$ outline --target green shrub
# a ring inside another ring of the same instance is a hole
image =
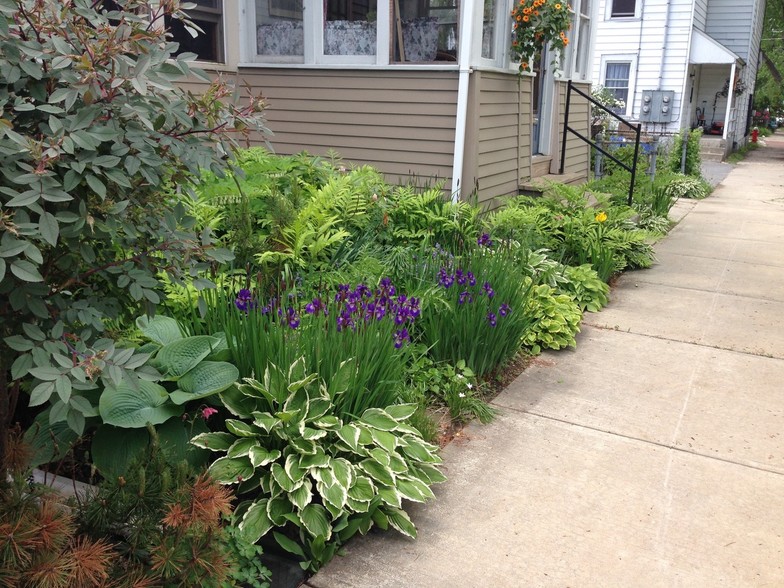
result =
[[[657,185],[663,186],[661,189],[671,198],[675,200],[679,198],[701,199],[706,197],[710,194],[711,188],[709,184],[701,178],[679,174],[672,174],[657,179]]]
[[[537,355],[544,349],[557,349],[576,346],[575,336],[578,332],[582,314],[577,304],[567,294],[558,294],[556,290],[547,285],[543,284],[533,287],[526,311],[533,319],[531,326],[526,333],[523,339],[523,344],[529,348],[532,354]]]
[[[4,455],[2,444],[11,415],[7,412],[23,386],[32,406],[53,405],[52,419],[66,423],[80,434],[94,406],[85,394],[103,379],[105,384],[117,384],[131,371],[127,351],[102,338],[107,322],[119,318],[128,321],[142,312],[152,312],[163,296],[162,274],[177,282],[190,281],[211,263],[230,259],[228,251],[213,249],[209,238],[163,186],[172,185],[186,193],[204,168],[220,174],[227,164],[236,138],[261,127],[262,99],[254,97],[246,107],[223,99],[231,94],[224,82],[213,83],[198,97],[174,85],[189,74],[208,78],[190,67],[195,54],[172,55],[178,46],[167,41],[163,18],[185,19],[176,2],[121,1],[124,12],[95,11],[95,2],[81,0],[65,3],[22,0],[0,4],[0,69],[4,81],[0,89],[0,279],[0,411],[0,461]],[[196,278],[199,288],[209,283]]]
[[[702,129],[698,128],[691,131],[684,129],[679,134],[674,136],[672,145],[669,150],[667,157],[661,158],[664,166],[665,170],[699,178],[701,173],[700,139],[702,135]],[[685,164],[685,169],[682,169],[682,157],[683,141],[687,141]]]
[[[418,431],[407,423],[418,407],[410,404],[368,409],[347,425],[337,416],[331,395],[315,374],[306,374],[303,359],[299,359],[285,372],[272,365],[265,373],[262,382],[249,379],[238,388],[221,395],[224,405],[237,418],[226,420],[227,433],[207,433],[194,438],[193,443],[200,447],[227,454],[213,462],[208,472],[222,484],[237,485],[240,493],[250,493],[251,502],[241,503],[239,528],[247,541],[256,542],[271,531],[281,547],[300,557],[304,569],[315,570],[333,557],[340,545],[358,532],[364,534],[375,524],[384,530],[389,526],[412,538],[417,532],[402,506],[402,498],[420,503],[434,496],[429,486],[445,479],[436,466],[440,463],[436,447],[423,441]]]

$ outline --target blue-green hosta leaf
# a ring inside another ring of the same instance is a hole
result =
[[[399,422],[407,420],[416,412],[418,405],[411,403],[409,404],[401,404],[388,406],[384,410],[389,416]]]
[[[235,383],[239,377],[239,370],[232,364],[225,362],[202,361],[186,373],[177,382],[179,389],[171,394],[172,401],[176,404],[183,404],[189,401],[204,398],[221,392]]]
[[[289,500],[294,504],[297,509],[302,510],[307,505],[311,503],[313,496],[312,490],[313,486],[311,480],[306,478],[299,486],[292,491],[288,493]]]
[[[212,432],[208,433],[202,433],[192,438],[190,442],[195,446],[212,451],[227,451],[237,439],[235,436],[225,432]]]
[[[252,464],[257,468],[265,466],[280,458],[281,454],[280,450],[269,450],[260,446],[251,447],[249,456]]]
[[[376,429],[371,429],[370,432],[374,442],[388,452],[393,454],[398,444],[398,437],[394,434],[389,432]]]
[[[104,423],[125,428],[136,428],[145,427],[148,423],[154,425],[160,424],[172,417],[179,416],[183,413],[183,408],[170,403],[168,394],[163,387],[153,382],[141,380],[134,387],[127,383],[123,382],[117,387],[107,387],[101,395],[99,402],[99,412]]]
[[[348,490],[348,496],[356,501],[369,502],[376,495],[375,486],[369,477],[362,475],[357,475],[354,483]]]
[[[217,341],[210,355],[208,355],[206,359],[213,361],[230,361],[231,357],[231,353],[225,333],[221,332],[217,332],[212,335]]]
[[[347,489],[353,485],[355,481],[356,475],[354,467],[349,461],[343,458],[338,458],[330,460],[330,469],[332,472],[336,481],[342,486]]]
[[[98,428],[93,438],[91,446],[91,456],[95,466],[105,478],[110,478],[125,475],[132,461],[143,455],[150,441],[149,432],[145,429],[130,429],[103,425]]]
[[[395,477],[391,470],[373,459],[365,459],[358,464],[358,467],[366,473],[373,479],[382,484],[390,486],[394,485]]]
[[[221,484],[227,485],[239,483],[252,477],[254,473],[254,469],[248,457],[240,457],[236,458],[222,457],[217,460],[210,465],[208,472],[212,478]]]
[[[336,482],[330,485],[321,483],[317,483],[317,489],[323,500],[332,505],[338,511],[343,509],[346,503],[347,495],[347,491],[343,486]]]
[[[336,431],[337,436],[342,440],[353,450],[358,450],[360,435],[360,430],[355,424],[348,424]]]
[[[136,326],[146,338],[162,346],[184,339],[185,336],[178,322],[174,318],[158,315],[154,317],[149,317],[144,315],[137,318],[135,322]]]
[[[196,366],[210,354],[219,341],[211,336],[202,335],[189,337],[171,342],[163,345],[156,355],[156,360],[167,379],[177,380]]]
[[[271,465],[270,471],[274,480],[283,491],[288,492],[293,491],[296,485],[294,481],[287,475],[283,466],[276,462]]]
[[[398,508],[400,508],[402,504],[402,495],[395,487],[382,484],[377,485],[377,494],[385,504]]]
[[[406,435],[402,437],[401,446],[402,452],[410,458],[423,463],[441,463],[441,459],[437,453],[437,446],[430,444],[421,439],[411,435]]]
[[[404,510],[397,508],[385,508],[384,512],[390,525],[404,535],[415,540],[417,532],[414,525]]]
[[[252,544],[257,542],[274,526],[268,514],[267,509],[268,499],[264,498],[256,501],[247,509],[240,522],[238,527],[244,538]]]
[[[331,539],[332,528],[329,522],[328,514],[325,508],[321,505],[312,503],[305,506],[300,512],[300,519],[307,532],[313,537],[323,536],[327,540]]]
[[[253,448],[259,447],[259,443],[256,438],[248,437],[242,437],[244,438],[237,439],[227,451],[227,457],[237,457],[246,456],[250,457],[250,454]]]
[[[267,511],[269,518],[275,526],[281,526],[285,524],[286,520],[285,515],[292,513],[292,505],[288,498],[283,496],[279,496],[269,500],[267,503]]]

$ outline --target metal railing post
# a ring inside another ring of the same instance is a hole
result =
[[[635,179],[638,161],[639,149],[640,144],[641,124],[638,123],[636,126],[636,135],[634,155],[633,164],[632,162],[631,178],[628,197],[628,205],[631,206],[633,199],[633,194],[635,183]]]

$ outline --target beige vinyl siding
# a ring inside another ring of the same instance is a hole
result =
[[[239,69],[239,77],[243,85],[248,84],[253,92],[261,92],[269,104],[266,111],[267,125],[273,134],[268,141],[276,153],[288,155],[305,150],[315,155],[325,155],[334,150],[348,163],[373,165],[383,172],[391,182],[403,181],[413,176],[423,181],[445,180],[448,189],[451,179],[455,130],[457,87],[457,72],[425,71],[320,70],[256,67]],[[263,138],[257,137],[257,142],[263,145]]]
[[[530,175],[530,157],[531,134],[530,121],[531,77],[521,77],[512,73],[480,71],[473,73],[472,87],[475,91],[476,108],[469,108],[469,112],[475,113],[476,119],[473,132],[469,134],[469,142],[474,144],[476,156],[472,170],[478,190],[479,201],[486,209],[495,206],[497,197],[517,194],[521,179],[527,179]]]
[[[567,137],[567,143],[565,157],[564,173],[568,174],[577,173],[584,175],[586,182],[588,178],[590,147],[584,142],[570,132]],[[590,110],[588,101],[576,93],[572,93],[570,103],[569,126],[585,136],[589,136]],[[557,146],[557,151],[560,158],[561,143],[564,131],[564,117],[567,88],[567,84],[560,81],[557,85],[561,115],[558,124],[558,134],[559,142]],[[591,88],[590,84],[577,84],[573,82],[573,86],[585,93],[590,94]]]

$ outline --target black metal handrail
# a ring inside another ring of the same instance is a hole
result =
[[[564,121],[564,132],[561,152],[560,169],[560,173],[564,174],[566,150],[567,131],[573,134],[586,143],[587,143],[626,170],[631,173],[631,178],[628,196],[628,204],[631,206],[636,175],[639,152],[641,129],[641,124],[633,124],[627,121],[612,111],[589,95],[572,85],[572,81],[568,80],[567,92]],[[584,136],[576,130],[569,126],[569,114],[572,92],[575,92],[586,99],[595,106],[597,106],[628,127],[635,130],[635,145],[633,161],[631,166],[629,166],[605,150],[592,140]]]

